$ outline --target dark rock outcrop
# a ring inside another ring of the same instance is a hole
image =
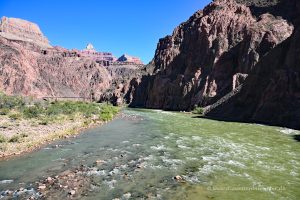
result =
[[[100,96],[99,102],[110,102],[115,105],[129,104],[132,101],[135,90],[136,89],[141,76],[146,75],[151,67],[147,66],[139,65],[127,65],[121,64],[123,65],[115,65],[107,66],[106,68],[112,78],[110,85]]]
[[[146,90],[143,95],[137,94],[132,101],[131,106],[140,106],[150,108],[159,108],[169,110],[190,110],[197,105],[204,106],[212,104],[234,89],[237,85],[242,84],[246,77],[262,57],[266,55],[270,50],[288,38],[293,33],[293,25],[284,19],[276,17],[268,13],[264,13],[258,17],[252,14],[251,10],[246,6],[242,4],[238,4],[233,0],[216,0],[201,11],[196,12],[189,20],[176,28],[171,36],[167,36],[159,41],[153,62],[155,66],[154,74],[150,77],[143,77],[144,82],[140,83],[141,90]]]
[[[177,27],[171,35],[160,40],[152,63],[155,67],[152,74],[143,77],[137,85],[131,107],[139,107],[156,108],[170,110],[190,110],[197,106],[205,107],[205,115],[214,119],[266,123],[300,129],[300,62],[299,58],[300,46],[300,32],[299,28],[300,4],[297,0],[275,0],[271,1],[259,0],[254,1],[242,0],[215,0],[202,11],[197,12],[186,22]]]
[[[228,101],[213,109],[207,113],[207,116],[215,119],[252,122],[257,122],[300,129],[300,25],[300,17],[293,19],[296,28],[292,36],[269,52],[266,56],[261,59],[245,82],[240,92]],[[300,16],[300,1],[295,8],[298,8],[298,16]]]

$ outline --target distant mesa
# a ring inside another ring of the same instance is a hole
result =
[[[0,36],[1,36],[10,40],[17,40],[35,43],[36,44],[42,47],[47,48],[51,48],[51,46],[49,43],[48,39],[44,36],[39,27],[37,24],[21,19],[15,18],[9,18],[5,16],[1,18],[0,27]]]
[[[93,45],[90,42],[86,47],[85,49],[80,51],[80,55],[84,57],[88,57],[99,63],[100,63],[105,66],[109,66],[110,65],[116,61],[117,61],[117,58],[110,52],[97,52]]]
[[[118,57],[118,62],[124,62],[138,64],[143,64],[141,60],[140,59],[140,58],[127,55],[128,54],[123,54],[119,59]]]
[[[122,55],[121,57],[117,59],[111,52],[98,52],[91,43],[88,43],[85,49],[81,50],[80,52],[81,56],[88,57],[105,66],[114,65],[131,65],[129,64],[137,65],[141,65],[143,64],[139,57],[130,56],[126,54]]]

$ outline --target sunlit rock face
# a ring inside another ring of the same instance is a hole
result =
[[[111,102],[115,104],[121,104],[128,101],[127,99],[131,96],[128,92],[132,79],[138,77],[140,73],[140,67],[133,63],[129,65],[125,62],[119,63],[112,53],[108,52],[98,52],[92,44],[88,44],[85,50],[69,50],[59,46],[52,47],[37,25],[26,20],[3,17],[1,21],[0,30],[0,91],[12,95],[32,96],[38,98],[51,97],[66,98],[64,97],[78,98],[96,101],[102,100]]]
[[[86,48],[78,52],[82,57],[86,57],[91,59],[95,61],[96,62],[100,63],[101,65],[108,66],[114,63],[117,59],[111,52],[98,52],[90,42],[86,47]]]
[[[0,36],[0,59],[1,63],[0,72],[0,90],[8,94],[13,94],[38,97],[39,98],[52,96],[57,97],[77,97],[94,98],[100,95],[102,91],[108,87],[112,78],[111,77],[106,69],[91,59],[82,57],[75,51],[71,51],[58,47],[44,49],[34,43],[9,40]]]
[[[51,47],[48,40],[43,34],[40,29],[38,25],[34,23],[22,19],[14,18],[3,17],[1,18],[0,27],[0,35],[8,39],[25,41],[30,42],[32,42],[44,48],[48,48]]]
[[[87,100],[100,101],[105,101],[110,102],[116,105],[130,102],[131,95],[132,79],[140,77],[142,73],[140,65],[124,65],[104,66],[92,57],[88,56],[83,56],[79,50],[68,50],[61,47],[56,47],[44,49],[34,43],[10,40],[0,36],[0,91],[4,92],[11,95],[16,95],[31,96],[39,98],[50,97],[79,97]]]

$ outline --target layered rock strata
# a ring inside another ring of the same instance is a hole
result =
[[[11,40],[19,40],[23,41],[32,42],[44,48],[50,48],[51,46],[49,43],[48,39],[44,36],[39,27],[37,24],[21,19],[15,18],[14,18],[3,17],[1,18],[0,27],[0,36],[4,37]]]

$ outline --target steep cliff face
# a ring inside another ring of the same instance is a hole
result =
[[[152,74],[143,77],[137,84],[134,97],[131,106],[177,110],[190,110],[196,105],[204,107],[206,116],[214,119],[266,123],[300,129],[300,61],[299,57],[300,47],[300,2],[295,0],[276,0],[270,1],[258,0],[254,1],[242,0],[216,0],[202,11],[198,11],[187,21],[175,29],[172,36],[168,36],[160,40],[152,63],[155,67]]]
[[[215,0],[202,11],[198,11],[186,22],[177,27],[171,36],[167,36],[159,41],[153,62],[155,66],[153,74],[148,76],[143,77],[141,82],[136,90],[131,106],[139,106],[151,108],[158,108],[170,110],[191,110],[195,105],[206,106],[212,104],[237,87],[242,84],[248,75],[259,61],[263,57],[272,49],[292,35],[294,26],[284,18],[276,17],[270,13],[257,14],[244,4],[239,4],[233,0]]]
[[[51,47],[48,40],[43,34],[40,29],[38,25],[34,23],[22,19],[14,18],[2,17],[0,23],[0,36],[4,37],[8,39],[13,40],[25,41],[34,43],[39,46],[44,48],[48,48]]]
[[[100,96],[99,102],[110,102],[115,105],[129,104],[132,100],[133,98],[133,94],[135,90],[137,83],[143,75],[147,74],[147,73],[150,68],[151,67],[140,65],[134,65],[130,64],[132,65],[114,65],[106,67],[107,70],[112,78],[110,85]]]
[[[250,121],[266,123],[275,125],[291,127],[291,128],[300,129],[300,16],[300,1],[294,8],[298,8],[298,17],[293,19],[296,28],[292,36],[282,43],[273,49],[264,57],[260,61],[254,68],[254,69],[245,82],[240,92],[225,102],[221,104],[207,113],[208,117],[225,120],[244,121]]]

